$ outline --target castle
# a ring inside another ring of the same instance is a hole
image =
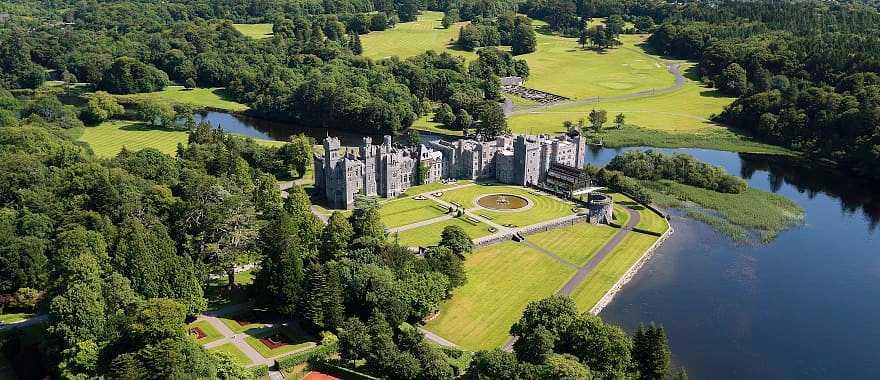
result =
[[[329,206],[335,208],[351,208],[356,194],[392,198],[398,196],[414,185],[435,182],[446,179],[464,179],[473,180],[494,177],[498,182],[523,186],[534,186],[544,182],[553,168],[583,168],[585,157],[585,138],[581,136],[570,137],[566,136],[553,137],[543,136],[515,135],[499,137],[489,142],[466,139],[451,141],[440,140],[427,142],[414,149],[392,145],[391,136],[384,136],[382,145],[373,145],[370,137],[364,137],[361,145],[355,149],[342,147],[338,138],[326,137],[323,142],[324,156],[316,154],[314,159],[315,185],[324,196]]]

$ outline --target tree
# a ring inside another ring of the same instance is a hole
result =
[[[445,226],[441,234],[441,238],[439,245],[448,248],[457,255],[463,257],[471,253],[474,247],[473,243],[469,235],[459,226],[455,225]]]
[[[353,362],[366,357],[370,346],[371,337],[366,325],[359,319],[355,317],[351,317],[340,325],[338,332],[339,352],[341,359]]]
[[[185,88],[188,89],[193,89],[197,88],[197,84],[195,80],[194,79],[190,77],[191,78],[187,78],[184,84]]]
[[[543,376],[548,379],[571,380],[588,380],[593,378],[592,374],[589,368],[579,362],[577,358],[571,355],[550,355],[546,361]]]
[[[354,33],[350,35],[350,42],[349,49],[351,50],[353,54],[358,55],[362,54],[363,52],[363,48],[359,35],[356,33]]]
[[[631,364],[632,340],[618,327],[605,324],[600,318],[587,312],[577,318],[563,331],[557,344],[557,352],[571,354],[577,357],[593,371],[603,372],[603,377],[613,377],[624,376]]]
[[[110,93],[123,94],[160,91],[168,84],[168,75],[151,65],[146,64],[136,59],[124,56],[116,59],[110,68],[105,72],[102,80],[97,87]]]
[[[414,148],[418,147],[421,143],[421,133],[416,129],[410,128],[405,131],[405,139],[410,147]]]
[[[214,362],[216,363],[217,378],[223,380],[247,380],[253,377],[252,372],[240,365],[232,355],[226,352],[220,351],[212,351],[210,353]]]
[[[281,147],[276,155],[282,162],[282,164],[285,168],[285,174],[295,178],[302,178],[313,164],[313,154],[312,150],[313,142],[311,138],[301,133],[290,137],[290,142]]]
[[[511,51],[513,55],[527,54],[535,51],[537,44],[534,30],[530,25],[523,23],[518,23],[513,30]]]
[[[608,17],[605,23],[605,28],[610,38],[614,39],[622,33],[625,23],[623,19],[620,15],[612,15]]]
[[[301,293],[303,278],[302,246],[297,229],[297,221],[287,212],[281,211],[260,232],[260,245],[264,256],[261,261],[260,268],[254,280],[254,287],[257,291],[258,299],[261,303],[269,306],[281,314],[288,316],[293,316],[296,310]]]
[[[419,11],[419,6],[420,2],[417,0],[396,0],[397,6],[397,12],[400,22],[409,22],[416,21]]]
[[[433,270],[442,273],[449,279],[448,286],[446,290],[447,294],[453,289],[466,283],[467,278],[462,258],[455,254],[448,248],[441,246],[431,248],[426,252],[425,257],[429,266]]]
[[[601,130],[603,125],[607,120],[607,111],[603,110],[599,110],[593,109],[588,116],[590,123],[593,128],[597,134]]]
[[[536,363],[542,362],[547,353],[548,342],[551,353],[553,351],[559,338],[569,327],[578,316],[576,305],[569,297],[561,296],[555,296],[531,302],[527,305],[520,319],[510,329],[510,334],[521,337],[514,345],[514,350],[520,360]]]
[[[723,92],[735,96],[739,96],[745,94],[748,89],[748,82],[746,70],[736,63],[732,63],[725,67],[724,69],[715,81],[718,87]]]
[[[469,113],[465,109],[461,109],[456,113],[454,125],[455,129],[462,131],[464,135],[467,135],[467,132],[471,127],[473,123],[473,119]]]
[[[617,129],[622,129],[622,128],[625,124],[625,116],[623,113],[619,113],[619,114],[615,116],[615,125]]]
[[[325,262],[333,260],[340,260],[348,256],[348,247],[351,242],[354,233],[353,228],[346,216],[340,212],[334,211],[329,218],[326,226],[324,226],[321,237],[321,245],[319,255],[320,262]]]
[[[482,42],[482,38],[479,29],[471,24],[467,24],[459,30],[459,36],[457,40],[456,45],[461,48],[468,51],[472,51],[477,47],[481,46]]]
[[[68,95],[70,94],[70,90],[73,84],[77,83],[77,79],[75,75],[66,70],[64,70],[61,75],[61,78],[64,83],[65,87],[65,94]]]
[[[383,31],[387,28],[388,24],[387,15],[383,12],[378,12],[375,14],[373,14],[370,20],[370,31]]]
[[[103,91],[95,91],[97,92],[85,95],[87,102],[85,107],[80,115],[81,119],[86,123],[97,124],[107,120],[112,117],[123,113],[125,108],[119,105],[114,97],[108,93]]]
[[[448,29],[450,27],[455,23],[460,21],[460,17],[459,12],[457,8],[452,8],[447,10],[444,14],[444,16],[441,21],[441,25],[442,25],[444,29]]]
[[[271,215],[281,210],[283,206],[283,201],[278,183],[273,175],[266,173],[260,173],[255,180],[255,187],[253,195],[254,198],[253,203],[256,210],[263,215]]]
[[[149,99],[143,99],[138,102],[136,108],[138,119],[151,125],[160,125],[167,128],[174,127],[174,122],[176,114],[172,105],[167,102]]]
[[[355,207],[350,217],[350,221],[353,229],[353,243],[355,247],[372,247],[377,245],[384,241],[385,237],[385,228],[378,211],[379,207],[377,201],[373,198],[361,196],[357,196],[355,200]]]
[[[441,103],[440,108],[439,106],[434,116],[435,121],[440,123],[447,127],[451,127],[455,121],[455,116],[452,109],[449,105],[445,103]]]
[[[634,335],[633,340],[632,358],[639,373],[639,379],[650,380],[660,380],[669,378],[671,374],[670,364],[671,358],[671,353],[669,349],[665,331],[663,327],[652,324],[647,326],[640,325]]]
[[[516,357],[511,353],[495,349],[496,350],[480,351],[476,352],[464,376],[465,379],[479,380],[502,379],[520,379],[520,365],[517,361]]]
[[[502,107],[497,103],[490,101],[488,101],[478,108],[478,116],[477,133],[485,139],[489,139],[509,133],[509,129],[506,120]]]

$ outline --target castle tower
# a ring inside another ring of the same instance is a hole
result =
[[[538,143],[534,141],[534,138],[523,135],[518,135],[514,142],[514,157],[513,180],[515,184],[522,186],[534,185],[539,182],[540,170],[540,148]]]
[[[376,157],[377,147],[372,145],[372,141],[370,137],[363,137],[363,141],[360,150],[360,159],[364,165],[362,179],[363,181],[361,185],[364,195],[373,196],[377,195],[377,180],[376,165],[377,159]]]

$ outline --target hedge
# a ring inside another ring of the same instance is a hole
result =
[[[269,368],[266,364],[262,364],[254,367],[249,368],[249,369],[252,374],[254,378],[259,378],[264,376],[268,376],[269,372]]]
[[[323,344],[311,350],[290,355],[275,360],[279,370],[287,369],[309,361],[313,359],[326,357],[328,355],[337,351],[338,349],[338,344],[334,342],[335,343]]]

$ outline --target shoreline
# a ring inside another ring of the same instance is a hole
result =
[[[644,265],[653,255],[656,250],[668,237],[674,233],[674,229],[671,223],[667,220],[668,228],[642,255],[618,280],[599,300],[589,311],[592,314],[597,315],[612,302],[616,295],[622,290],[624,286],[630,282]]]

